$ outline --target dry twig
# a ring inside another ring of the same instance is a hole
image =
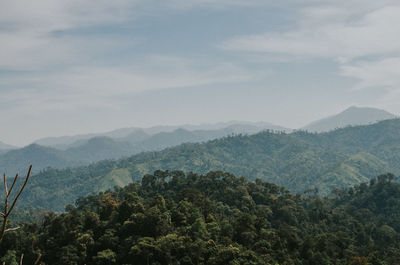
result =
[[[15,197],[12,201],[11,206],[9,206],[10,196],[13,190],[15,185],[18,178],[18,173],[15,177],[9,190],[8,189],[6,178],[6,174],[3,175],[3,181],[5,192],[4,212],[0,212],[0,216],[3,218],[3,222],[0,231],[0,245],[2,241],[4,236],[6,232],[18,230],[21,227],[8,228],[7,230],[7,222],[9,217],[11,213],[14,208],[17,201],[24,189],[30,177],[32,166],[31,164],[22,186]],[[24,259],[22,255],[21,260]]]

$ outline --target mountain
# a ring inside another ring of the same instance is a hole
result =
[[[35,172],[39,172],[39,170],[49,167],[62,168],[69,166],[83,165],[69,160],[67,156],[61,151],[53,148],[46,147],[35,144],[30,145],[23,148],[12,150],[0,156],[0,172],[6,172],[8,176],[13,176],[18,173],[21,173],[26,171],[29,165],[35,165]]]
[[[333,130],[338,128],[342,128],[348,126],[365,125],[375,123],[379,121],[384,120],[397,118],[399,117],[384,110],[374,108],[362,107],[357,107],[353,106],[336,115],[331,116],[320,120],[315,121],[306,126],[301,129],[306,130],[312,132],[325,132]]]
[[[151,137],[151,135],[145,132],[141,129],[138,129],[122,137],[119,137],[114,140],[121,141],[123,141],[128,142],[132,144],[135,144],[143,141]]]
[[[21,205],[34,205],[57,210],[62,210],[65,204],[72,203],[77,198],[94,192],[106,190],[116,185],[122,186],[132,181],[140,180],[142,176],[158,170],[182,170],[186,172],[194,172],[203,173],[213,170],[221,170],[231,172],[240,176],[246,176],[253,180],[257,178],[283,186],[294,192],[303,192],[310,189],[317,188],[321,196],[329,194],[333,189],[352,186],[366,181],[382,173],[389,172],[400,173],[400,120],[395,119],[378,122],[372,125],[348,127],[330,132],[318,134],[299,131],[289,134],[266,131],[253,135],[242,135],[230,136],[202,143],[187,143],[156,152],[147,152],[114,161],[103,161],[87,166],[60,170],[52,169],[47,169],[32,177],[30,187],[25,193]]]
[[[107,159],[116,159],[138,153],[132,144],[126,142],[122,142],[116,141],[111,138],[107,137],[93,137],[83,144],[76,147],[72,147],[68,149],[63,152],[71,161],[79,161],[80,164],[87,164]]]
[[[26,167],[26,163],[32,162],[35,166],[32,172],[38,172],[46,167],[61,168],[78,166],[92,163],[107,159],[118,159],[140,153],[146,151],[159,151],[165,148],[171,147],[185,143],[191,143],[202,142],[244,132],[257,132],[261,130],[259,127],[247,125],[232,125],[226,128],[215,130],[199,130],[191,131],[180,128],[170,132],[162,132],[151,135],[140,129],[134,131],[123,137],[114,138],[103,136],[97,136],[87,139],[81,139],[71,144],[65,146],[61,149],[34,144],[25,148],[13,150],[13,152],[0,154],[0,169],[11,173],[24,171]],[[113,136],[125,134],[120,131]],[[49,156],[54,156],[53,159]]]
[[[83,134],[70,136],[50,137],[43,138],[35,141],[35,143],[41,145],[55,148],[63,150],[85,144],[89,139],[98,137],[121,138],[125,137],[142,129],[133,127],[131,128],[125,128],[114,130],[109,132],[99,133]]]
[[[49,167],[61,169],[61,168],[81,166],[106,159],[115,159],[138,153],[140,150],[134,151],[136,150],[130,143],[124,142],[119,142],[107,137],[95,137],[90,139],[83,144],[76,147],[72,147],[66,150],[61,150],[36,144],[32,144],[23,148],[12,150],[0,155],[0,168],[1,172],[7,172],[8,175],[14,175],[19,172],[24,172],[30,164],[34,165],[32,172],[36,173],[44,169]]]
[[[155,126],[147,128],[141,128],[135,127],[118,129],[110,132],[76,135],[72,136],[50,137],[39,139],[34,143],[41,145],[55,148],[65,150],[72,147],[76,147],[83,144],[93,137],[108,137],[120,141],[126,141],[132,143],[137,143],[157,134],[164,133],[172,133],[178,129],[182,129],[188,131],[213,131],[231,128],[233,133],[256,133],[264,130],[285,131],[289,133],[290,129],[265,122],[230,121],[230,122],[210,124],[192,125],[162,126]]]
[[[237,121],[230,121],[228,122],[224,122],[211,124],[189,125],[183,125],[179,127],[190,131],[201,130],[217,130],[227,128],[237,128],[244,131],[241,133],[247,133],[258,132],[262,130],[287,131],[288,132],[292,130],[281,126],[266,122],[259,122]]]
[[[244,131],[233,127],[227,127],[227,128],[215,130],[199,130],[191,131],[180,128],[172,132],[162,132],[149,137],[140,142],[138,142],[134,145],[144,151],[158,151],[166,148],[175,146],[179,145],[183,143],[192,143],[203,142],[223,137],[234,134],[238,134]]]
[[[17,147],[10,145],[4,143],[0,141],[0,150],[7,150],[16,149]]]

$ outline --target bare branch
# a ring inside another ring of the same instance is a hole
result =
[[[24,189],[30,177],[32,168],[32,165],[30,165],[29,169],[25,178],[25,180],[22,186],[13,201],[10,208],[9,207],[9,198],[12,191],[15,186],[16,183],[18,178],[18,173],[13,180],[10,190],[8,190],[8,188],[6,179],[6,175],[4,172],[3,177],[3,182],[5,190],[4,212],[0,212],[0,216],[3,218],[3,222],[1,226],[0,233],[0,245],[2,241],[4,236],[6,232],[18,230],[21,227],[18,227],[6,229],[8,218],[14,207],[17,201]],[[21,262],[22,264],[23,255],[21,257]]]
[[[34,265],[37,265],[39,262],[42,256],[42,255],[43,254],[39,253],[37,258],[35,262],[34,261]]]
[[[8,192],[7,184],[6,179],[6,173],[4,173],[3,176],[3,180],[5,191],[7,197],[9,193]]]
[[[20,229],[19,225],[18,227],[10,228],[6,229],[5,232],[14,231],[18,230],[19,229]]]
[[[7,215],[4,215],[3,218],[3,222],[0,232],[0,243],[1,243],[6,230],[7,219],[8,219]]]
[[[10,189],[8,193],[11,194],[12,191],[17,180],[19,175],[17,173],[14,179]]]
[[[25,187],[30,177],[32,166],[31,164],[28,171],[28,172],[25,179],[24,183],[19,191],[12,204],[9,210],[6,214],[8,216],[14,207],[18,199]]]

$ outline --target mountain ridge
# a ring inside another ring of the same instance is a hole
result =
[[[265,122],[232,121],[227,122],[215,123],[208,123],[196,125],[187,124],[181,125],[162,125],[149,127],[145,128],[135,127],[123,128],[101,133],[78,134],[78,135],[54,137],[47,137],[39,139],[33,142],[41,145],[53,147],[60,149],[67,149],[68,145],[72,145],[78,141],[87,140],[94,137],[106,136],[118,140],[123,139],[132,134],[136,134],[143,133],[149,136],[165,132],[172,132],[178,129],[183,129],[189,131],[214,131],[230,127],[233,128],[241,128],[241,133],[248,132],[252,133],[264,130],[291,131],[291,129]],[[246,128],[250,128],[247,131]]]

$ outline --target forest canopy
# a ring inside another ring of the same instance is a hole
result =
[[[211,172],[206,174],[184,173],[180,171],[156,171],[144,176],[140,183],[133,183],[125,187],[80,198],[75,205],[67,205],[65,213],[59,214],[48,212],[42,215],[39,222],[25,224],[21,230],[6,234],[0,249],[0,258],[8,264],[14,264],[23,252],[25,264],[33,264],[38,255],[42,255],[42,264],[226,264],[399,264],[400,252],[398,248],[400,241],[400,184],[394,182],[394,175],[387,174],[352,188],[334,190],[335,197],[318,198],[313,190],[304,195],[292,194],[285,188],[257,179],[253,181],[223,171]]]

